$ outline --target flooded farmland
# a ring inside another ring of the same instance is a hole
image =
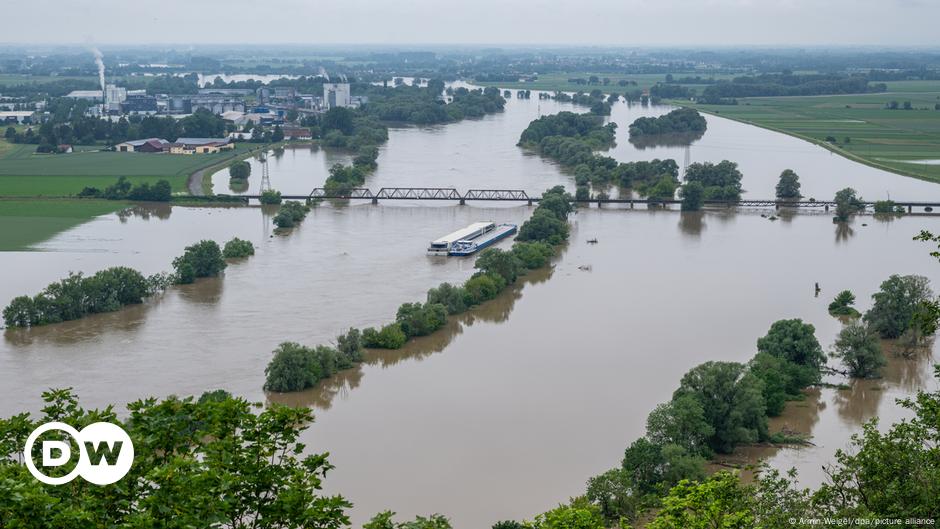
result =
[[[358,525],[376,511],[390,508],[404,515],[444,512],[460,527],[482,527],[500,518],[526,518],[583,491],[585,479],[619,463],[624,448],[643,432],[648,411],[669,398],[685,370],[707,360],[747,361],[773,320],[800,317],[816,326],[818,340],[828,349],[842,325],[825,310],[836,291],[853,289],[864,311],[879,283],[892,273],[925,275],[936,282],[940,266],[912,236],[923,228],[940,231],[940,217],[910,216],[889,220],[859,217],[847,226],[834,225],[825,214],[784,215],[775,223],[753,211],[685,214],[658,210],[581,209],[572,219],[572,236],[551,269],[534,273],[498,298],[400,351],[369,353],[366,363],[304,393],[266,396],[261,390],[265,366],[278,342],[324,343],[350,326],[362,327],[390,321],[399,303],[422,299],[427,289],[444,281],[459,282],[472,275],[473,259],[429,258],[423,253],[428,240],[477,220],[521,223],[532,210],[527,206],[394,203],[321,205],[289,236],[272,236],[271,211],[260,208],[137,208],[122,215],[107,215],[54,237],[31,252],[1,253],[0,264],[13,280],[0,283],[0,300],[35,291],[72,271],[91,271],[122,264],[150,273],[166,270],[186,245],[203,238],[251,240],[259,250],[250,260],[230,265],[223,277],[172,289],[158,299],[114,313],[37,329],[6,331],[0,345],[1,412],[4,416],[41,406],[39,388],[73,386],[86,406],[120,405],[145,396],[185,395],[220,388],[250,399],[312,406],[317,419],[303,439],[314,450],[331,452],[330,491],[344,494],[354,503],[353,522]],[[523,189],[533,194],[560,183],[573,189],[573,180],[557,166],[514,146],[521,130],[537,116],[577,107],[548,101],[512,99],[504,113],[445,126],[393,128],[366,187],[423,186]],[[626,127],[634,118],[669,110],[620,104],[610,118],[621,126],[612,156],[623,161],[671,157],[680,161],[739,161],[748,198],[770,198],[779,171],[790,167],[800,174],[805,195],[827,200],[841,187],[854,186],[865,199],[928,200],[940,196],[938,186],[856,164],[800,140],[711,116],[707,134],[688,148],[637,149],[626,141]],[[936,351],[910,359],[893,359],[882,380],[854,383],[849,390],[824,389],[794,405],[778,423],[813,434],[814,446],[764,453],[776,467],[797,467],[807,486],[824,479],[819,468],[868,419],[878,414],[885,425],[904,415],[893,399],[934,384],[929,369]],[[345,156],[316,148],[299,148],[269,157],[271,186],[293,195],[323,185],[329,166]],[[261,170],[255,160],[249,186],[258,186]],[[227,174],[215,175],[213,188],[227,187]]]

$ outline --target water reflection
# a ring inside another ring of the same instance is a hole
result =
[[[54,346],[72,346],[95,343],[105,333],[113,333],[126,339],[133,337],[146,322],[147,313],[154,304],[159,304],[164,296],[157,296],[142,304],[130,305],[113,312],[94,314],[78,320],[28,328],[8,328],[3,332],[6,343],[15,348],[40,348]]]
[[[854,230],[849,222],[835,222],[835,239],[836,243],[844,243],[853,237],[855,233]]]
[[[697,238],[699,238],[706,226],[704,220],[704,212],[700,211],[694,212],[687,212],[679,213],[679,227],[682,233]]]
[[[118,211],[116,214],[121,223],[127,223],[128,219],[133,218],[139,218],[143,220],[150,220],[151,216],[161,220],[167,220],[170,216],[172,212],[172,206],[168,203],[145,203],[143,204],[136,204]]]
[[[191,303],[206,306],[213,310],[218,310],[218,303],[222,298],[225,281],[224,282],[224,271],[223,276],[219,277],[205,278],[197,279],[194,283],[186,285],[177,285],[174,289],[179,295],[181,299]]]
[[[683,147],[690,146],[696,141],[704,137],[705,131],[694,133],[669,134],[651,135],[645,135],[637,137],[630,136],[628,142],[633,146],[640,150],[658,147]]]

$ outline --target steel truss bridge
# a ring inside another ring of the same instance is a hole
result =
[[[472,189],[461,194],[456,188],[426,187],[384,187],[375,192],[367,188],[354,188],[345,193],[337,194],[319,186],[308,195],[283,195],[282,199],[297,200],[368,200],[375,204],[385,200],[440,201],[454,201],[462,205],[470,201],[519,202],[531,205],[539,201],[540,196],[530,196],[525,190],[501,189]],[[704,206],[714,208],[749,208],[772,209],[788,208],[817,209],[828,211],[836,205],[834,201],[824,201],[808,200],[788,201],[761,199],[743,199],[735,201],[725,201],[705,200]],[[573,201],[582,204],[621,204],[633,208],[637,205],[655,206],[681,205],[681,200],[669,199],[606,198],[591,198]],[[917,212],[932,212],[934,208],[940,208],[940,202],[910,201],[895,201],[893,205],[903,207],[908,213]],[[873,209],[875,202],[862,202],[861,205],[868,209]],[[237,195],[247,199],[259,199],[260,195]]]

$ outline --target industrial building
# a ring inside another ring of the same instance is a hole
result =
[[[323,98],[323,109],[326,110],[337,107],[350,107],[352,103],[351,99],[350,86],[348,83],[325,83],[323,86],[324,93]]]
[[[0,124],[7,124],[11,123],[24,124],[38,123],[40,120],[40,113],[33,111],[0,111]]]
[[[149,138],[145,139],[135,140],[125,142],[115,145],[116,152],[147,152],[151,153],[158,152],[166,152],[169,148],[170,144],[167,140],[160,138]]]

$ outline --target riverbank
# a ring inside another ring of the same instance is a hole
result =
[[[129,203],[122,201],[64,199],[0,199],[0,251],[21,251],[30,249],[33,245],[50,238],[57,234],[81,224],[97,216],[115,212],[126,207]]]
[[[230,158],[199,169],[190,174],[186,183],[186,187],[190,195],[213,195],[211,178],[206,178],[207,172],[210,176],[214,173],[229,166],[236,161],[244,160],[258,153],[289,145],[311,145],[315,144],[315,140],[287,140],[268,144],[255,144],[245,143],[240,145],[246,145],[245,150]]]
[[[737,105],[704,105],[681,100],[671,101],[675,105],[693,108],[702,112],[781,133],[807,141],[853,161],[882,170],[935,183],[940,182],[940,165],[915,163],[919,160],[932,160],[940,150],[940,111],[934,110],[933,106],[940,95],[940,82],[935,83],[933,91],[917,92],[904,91],[903,82],[895,82],[890,88],[897,91],[875,94],[856,94],[827,96],[742,98]],[[909,110],[888,110],[885,105],[899,100],[912,100],[916,108]]]

